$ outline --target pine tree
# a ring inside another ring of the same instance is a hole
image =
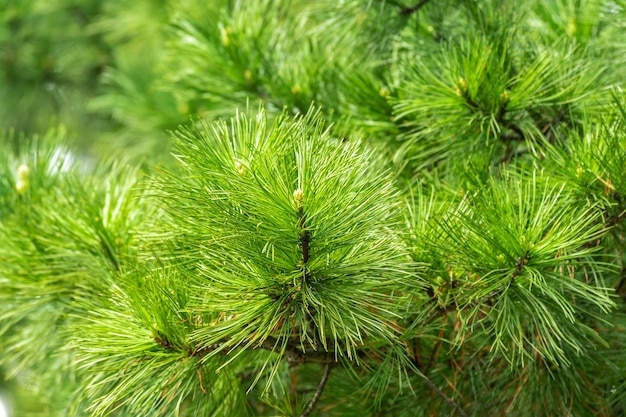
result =
[[[621,416],[626,411],[626,255],[623,250],[626,221],[626,3],[622,0],[475,1],[471,0],[319,0],[111,1],[105,2],[19,0],[0,8],[1,114],[0,177],[0,367],[13,396],[13,416]]]

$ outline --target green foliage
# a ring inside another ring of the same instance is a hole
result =
[[[13,0],[0,9],[0,119],[5,127],[0,142],[0,366],[14,393],[16,416],[412,416],[417,415],[618,416],[626,409],[625,355],[626,99],[624,92],[626,5],[622,0],[430,1],[297,0],[227,1],[46,2]]]
[[[198,284],[202,294],[193,302],[195,309],[220,322],[209,328],[202,329],[193,337],[206,346],[227,339],[223,349],[261,344],[270,336],[283,340],[295,333],[303,351],[323,349],[333,352],[335,356],[353,358],[357,348],[365,343],[363,335],[389,341],[393,333],[388,312],[397,301],[389,295],[391,290],[402,288],[407,275],[402,246],[392,231],[398,222],[398,197],[390,177],[375,172],[373,158],[360,154],[358,144],[333,143],[315,112],[293,122],[281,117],[270,128],[262,112],[252,120],[240,115],[229,127],[224,123],[180,132],[175,152],[186,172],[170,174],[163,184],[161,199],[166,202],[166,224],[153,227],[156,237],[147,236],[158,244],[170,234],[174,242],[166,247],[164,256],[185,259],[201,278]],[[182,249],[173,252],[171,246]]]
[[[93,93],[99,72],[109,63],[109,51],[98,40],[85,35],[86,29],[94,15],[98,13],[100,1],[76,1],[4,0],[1,6],[0,22],[0,122],[4,129],[12,128],[32,134],[44,132],[52,125],[63,123],[78,135],[94,129],[103,129],[103,124],[100,119],[89,115],[85,112],[84,103]]]

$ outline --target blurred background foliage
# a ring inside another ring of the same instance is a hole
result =
[[[626,47],[626,14],[623,1],[567,0],[510,2],[492,0],[483,4],[467,0],[444,0],[425,5],[413,14],[410,2],[397,0],[330,0],[195,1],[139,0],[130,3],[118,0],[3,0],[0,9],[0,121],[2,128],[27,134],[44,133],[49,127],[63,125],[76,145],[95,156],[118,151],[141,158],[167,158],[167,131],[198,117],[210,119],[231,115],[251,102],[263,101],[277,114],[285,107],[297,114],[314,102],[321,105],[338,134],[380,141],[403,163],[420,155],[413,168],[420,168],[475,147],[480,138],[511,130],[510,118],[520,119],[516,126],[532,138],[555,119],[577,120],[581,113],[602,109],[611,100],[607,91],[622,82]],[[491,141],[488,149],[506,159],[521,144],[505,140]],[[465,88],[483,115],[467,114],[454,93]],[[449,147],[449,137],[467,122],[475,128],[464,140]],[[498,120],[497,111],[505,101],[509,106],[509,121]],[[481,165],[487,152],[471,153]],[[448,123],[455,113],[459,116],[453,124]]]

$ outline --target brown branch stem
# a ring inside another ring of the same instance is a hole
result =
[[[330,374],[331,368],[331,363],[327,361],[324,369],[324,373],[316,391],[311,401],[300,417],[308,417],[311,413],[319,400],[324,389]]]
[[[430,1],[431,0],[421,0],[415,5],[411,7],[403,8],[400,12],[401,15],[405,16],[409,16],[414,13],[416,12]]]
[[[444,400],[448,404],[452,407],[463,417],[468,417],[468,415],[454,400],[449,397],[438,388],[432,381],[432,380],[425,375],[423,376],[427,384],[431,389],[434,392]]]
[[[309,256],[310,232],[306,228],[306,217],[302,207],[298,207],[298,226],[300,230],[299,236],[300,244],[302,252],[302,263],[305,264],[309,261]]]
[[[283,355],[287,362],[291,364],[313,363],[328,364],[334,364],[336,360],[328,356],[328,352],[312,350],[304,352],[299,342],[295,340],[288,340]],[[224,344],[228,342],[228,338],[222,339],[222,341],[205,346],[199,346],[194,349],[187,349],[188,356],[201,358],[214,351],[221,349]],[[258,345],[250,347],[252,349],[261,349],[274,352],[277,352],[276,347],[282,344],[275,338],[270,336]],[[165,339],[161,337],[154,337],[155,341],[163,347],[172,350],[180,350],[181,348],[173,345]],[[233,346],[222,349],[221,354],[228,354],[239,346]],[[332,350],[331,345],[328,350]]]

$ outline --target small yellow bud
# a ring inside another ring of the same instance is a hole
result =
[[[253,75],[251,71],[249,70],[245,70],[244,75],[244,79],[248,82],[252,81]]]
[[[380,96],[384,98],[388,98],[389,97],[391,93],[388,87],[384,86],[380,88],[379,92]]]
[[[500,100],[503,102],[508,102],[509,98],[509,94],[507,89],[500,94]]]
[[[299,84],[295,84],[291,89],[292,94],[297,95],[301,94],[302,93],[302,89]]]
[[[22,181],[18,180],[15,185],[16,191],[19,193],[17,194],[23,195],[26,191],[28,187],[28,182],[26,181]]]
[[[434,31],[434,27],[431,25],[430,24],[427,28],[427,30],[429,33],[433,33]]]
[[[499,254],[497,257],[498,262],[503,263],[505,259],[504,255],[503,254]]]
[[[580,166],[579,165],[576,169],[576,175],[577,177],[581,177],[584,174],[585,170]]]
[[[301,208],[302,207],[302,203],[304,198],[304,194],[302,189],[298,188],[293,193],[294,201],[297,208]]]
[[[28,179],[29,171],[29,167],[25,164],[21,164],[21,165],[17,167],[16,171],[17,177],[20,180],[26,180]]]
[[[24,194],[28,188],[29,182],[29,167],[24,164],[17,167],[16,174],[16,182],[15,186],[16,190],[19,194]]]
[[[568,23],[567,27],[566,32],[569,37],[573,37],[576,33],[577,32],[577,28],[576,23],[572,20],[571,19]]]
[[[230,39],[229,34],[232,33],[232,28],[229,27],[225,28],[224,27],[220,25],[220,35],[222,44],[227,47],[231,44],[231,40]]]
[[[460,77],[457,82],[455,86],[454,90],[457,96],[463,96],[467,91],[467,85],[466,80],[462,77]]]
[[[235,168],[240,175],[245,175],[246,171],[246,169],[244,165],[239,161],[236,161],[235,164]]]

